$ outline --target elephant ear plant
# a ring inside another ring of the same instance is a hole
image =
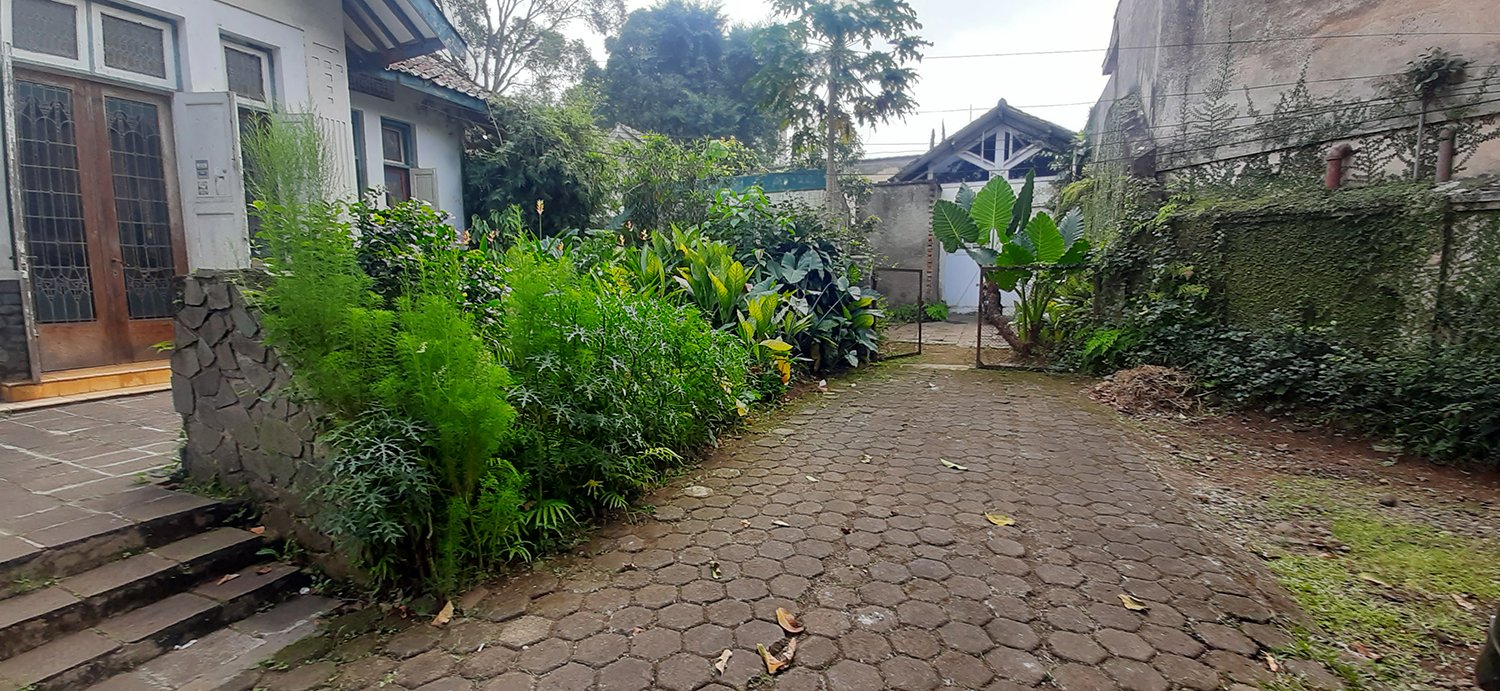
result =
[[[947,252],[966,251],[980,267],[996,269],[984,271],[981,289],[982,313],[993,316],[991,321],[1016,354],[1023,357],[1033,355],[1041,344],[1046,313],[1071,270],[1082,268],[1090,250],[1090,243],[1082,237],[1083,222],[1076,208],[1058,222],[1045,212],[1031,214],[1035,182],[1030,174],[1018,195],[1005,178],[992,178],[977,194],[965,187],[958,192],[957,201],[935,201],[932,212],[932,232]],[[1015,292],[1017,300],[1013,319],[1001,314],[1000,292]]]

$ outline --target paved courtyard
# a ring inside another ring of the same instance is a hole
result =
[[[655,514],[640,521],[611,525],[576,555],[540,565],[530,573],[471,592],[459,600],[460,615],[443,629],[369,609],[335,620],[328,638],[302,647],[259,681],[264,688],[307,688],[326,683],[340,688],[475,689],[640,689],[755,688],[848,690],[961,688],[982,689],[1247,689],[1272,677],[1262,648],[1287,642],[1274,623],[1291,605],[1262,579],[1252,559],[1216,539],[1217,526],[1160,480],[1112,417],[1080,400],[1075,383],[1022,374],[890,365],[871,375],[829,383],[834,391],[725,446],[700,469],[650,498]],[[797,612],[805,626],[791,667],[768,679],[755,648],[784,638],[774,618],[778,606]],[[1282,663],[1331,686],[1327,672],[1301,663]],[[1014,526],[993,525],[986,513],[1012,518]],[[1124,594],[1148,609],[1126,608]],[[722,674],[714,666],[729,651]]]
[[[167,392],[46,408],[0,416],[0,562],[180,510],[203,499],[168,491],[151,483],[154,473],[176,462],[181,417],[174,412]]]

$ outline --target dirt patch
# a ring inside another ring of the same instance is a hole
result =
[[[1368,687],[1419,688],[1472,688],[1473,663],[1481,647],[1486,619],[1500,600],[1500,473],[1433,464],[1371,441],[1326,428],[1262,414],[1238,413],[1196,417],[1129,417],[1156,444],[1164,477],[1225,520],[1231,538],[1259,557],[1318,623],[1317,629],[1300,632],[1294,654],[1337,663],[1352,678]]]

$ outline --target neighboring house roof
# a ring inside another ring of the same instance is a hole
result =
[[[341,0],[344,13],[345,36],[350,46],[362,54],[366,62],[374,62],[384,65],[446,49],[457,54],[465,54],[467,47],[451,22],[434,0]]]
[[[941,163],[947,158],[966,151],[979,141],[985,132],[1003,125],[1027,135],[1047,148],[1058,151],[1066,150],[1076,133],[1058,124],[1029,114],[1008,105],[1002,98],[996,106],[903,167],[891,179],[895,181],[909,181],[923,177],[930,166]]]
[[[856,162],[851,167],[852,171],[868,177],[884,180],[891,177],[916,159],[918,155],[905,155],[903,156],[893,156],[866,158]]]
[[[624,124],[616,124],[607,135],[607,140],[613,142],[642,143],[646,134],[641,131]]]
[[[351,71],[350,89],[394,101],[396,86],[400,86],[440,100],[449,107],[449,112],[480,123],[487,121],[489,111],[484,90],[455,66],[435,56],[419,56],[397,62],[380,71],[370,69]]]

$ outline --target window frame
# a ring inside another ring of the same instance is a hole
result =
[[[381,133],[382,185],[385,189],[385,197],[388,205],[398,202],[412,199],[412,183],[411,170],[416,167],[415,129],[412,124],[386,117],[380,117]],[[387,158],[385,150],[385,133],[388,128],[398,131],[401,135],[404,161],[398,161]],[[404,181],[404,199],[394,200],[387,181],[393,169],[398,171]]]
[[[367,160],[368,156],[365,126],[364,111],[360,109],[351,109],[351,125],[353,140],[354,166],[358,193],[362,199],[369,189],[368,181]]]
[[[180,72],[178,63],[176,25],[168,21],[122,8],[97,2],[89,2],[89,40],[91,49],[90,62],[93,73],[125,81],[176,90],[179,84]],[[119,20],[140,24],[161,30],[165,77],[159,78],[154,76],[108,66],[105,62],[103,18],[107,14]]]
[[[16,28],[14,20],[15,2],[7,3],[8,16],[4,17],[6,28],[5,37],[9,42],[16,57],[28,62],[64,67],[86,72],[91,70],[91,64],[93,49],[90,24],[92,16],[91,5],[85,0],[48,0],[60,4],[69,5],[75,7],[75,43],[78,54],[77,59],[31,51],[15,45],[13,32]]]
[[[224,70],[226,90],[230,90],[229,82],[228,51],[232,50],[259,58],[265,95],[265,100],[257,100],[235,92],[237,102],[240,106],[270,112],[278,101],[277,86],[274,77],[273,62],[276,56],[272,50],[226,35],[221,35],[221,49],[220,54]]]

